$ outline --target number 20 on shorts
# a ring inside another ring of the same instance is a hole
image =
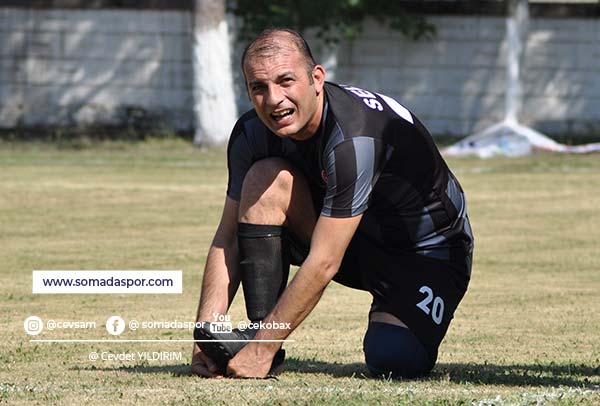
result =
[[[416,305],[419,308],[426,314],[431,316],[434,322],[439,325],[441,324],[443,318],[444,308],[444,302],[442,298],[438,296],[434,296],[432,289],[428,286],[422,286],[419,290],[420,293],[424,293],[426,295],[425,298]],[[431,308],[429,305],[432,303]]]

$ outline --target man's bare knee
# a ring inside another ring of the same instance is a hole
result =
[[[244,179],[242,190],[242,199],[245,195],[248,197],[255,195],[260,191],[279,192],[285,192],[285,188],[291,191],[294,169],[285,160],[278,158],[268,158],[255,162],[248,171]]]
[[[244,179],[241,196],[239,218],[241,222],[257,224],[284,224],[286,220],[286,213],[290,203],[294,178],[294,170],[285,160],[278,158],[268,158],[256,162],[249,170]]]

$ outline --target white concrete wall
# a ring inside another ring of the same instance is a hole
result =
[[[376,24],[368,24],[360,37],[350,43],[343,43],[338,53],[338,65],[336,80],[384,92],[396,98],[415,112],[434,133],[467,134],[503,119],[506,70],[505,20],[501,18],[479,17],[431,17],[430,21],[437,27],[438,35],[434,40],[413,42]],[[519,121],[550,133],[556,133],[573,130],[583,132],[600,130],[600,19],[536,19],[531,21],[522,70],[524,99]]]
[[[523,111],[523,118],[532,122],[539,122],[541,126],[569,128],[585,131],[587,126],[594,126],[597,132],[600,128],[600,19],[574,20],[534,20],[526,51],[524,89],[526,95]]]
[[[191,15],[186,11],[122,10],[47,10],[0,9],[0,127],[9,127],[17,125],[87,123],[120,119],[124,106],[135,106],[162,117],[168,125],[178,128],[193,127],[191,47]],[[379,91],[393,96],[415,112],[434,133],[465,135],[502,119],[504,110],[505,64],[505,19],[488,17],[437,17],[429,18],[437,27],[439,33],[433,41],[410,42],[398,34],[371,22],[355,41],[341,43],[336,59],[335,80]],[[531,22],[523,70],[525,99],[520,121],[551,134],[573,130],[584,131],[600,129],[600,19],[536,19]],[[236,88],[241,108],[249,106],[238,75]],[[234,58],[234,71],[238,70],[239,60]]]
[[[166,124],[179,128],[191,128],[192,121],[191,17],[189,13],[176,11],[48,10],[0,9],[0,127],[20,125],[88,123],[96,121],[113,122],[121,118],[126,105],[138,107],[165,120]]]

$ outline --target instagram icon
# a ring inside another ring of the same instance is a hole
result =
[[[29,335],[33,336],[37,335],[41,333],[43,329],[43,322],[40,317],[35,316],[31,316],[24,320],[24,326],[25,332]]]

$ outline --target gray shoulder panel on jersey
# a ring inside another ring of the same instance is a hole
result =
[[[367,209],[373,188],[383,164],[380,156],[382,145],[380,141],[370,137],[363,136],[349,139],[339,143],[332,148],[326,156],[326,169],[328,177],[328,188],[323,205],[322,214],[328,216],[355,216],[362,213]],[[385,162],[391,155],[393,148],[390,146],[385,152]],[[341,152],[335,148],[339,146],[342,148]]]
[[[338,192],[338,184],[337,177],[335,156],[332,150],[322,156],[324,160],[323,167],[327,176],[327,188],[322,207],[321,214],[328,216],[332,216],[333,201]]]
[[[338,123],[336,122],[323,151],[321,167],[324,168],[328,178],[327,181],[327,189],[322,210],[322,214],[328,216],[332,215],[331,209],[333,204],[333,198],[337,193],[337,178],[335,160],[335,156],[333,153],[333,149],[344,140],[343,133]]]
[[[325,146],[323,156],[325,157],[339,144],[344,141],[344,135],[339,123],[335,122],[335,126],[330,135]]]
[[[354,196],[352,200],[351,213],[351,217],[363,212],[366,210],[373,187],[374,176],[376,160],[375,153],[375,139],[368,137],[357,137],[351,139],[354,146],[356,161],[356,181],[354,191]]]

